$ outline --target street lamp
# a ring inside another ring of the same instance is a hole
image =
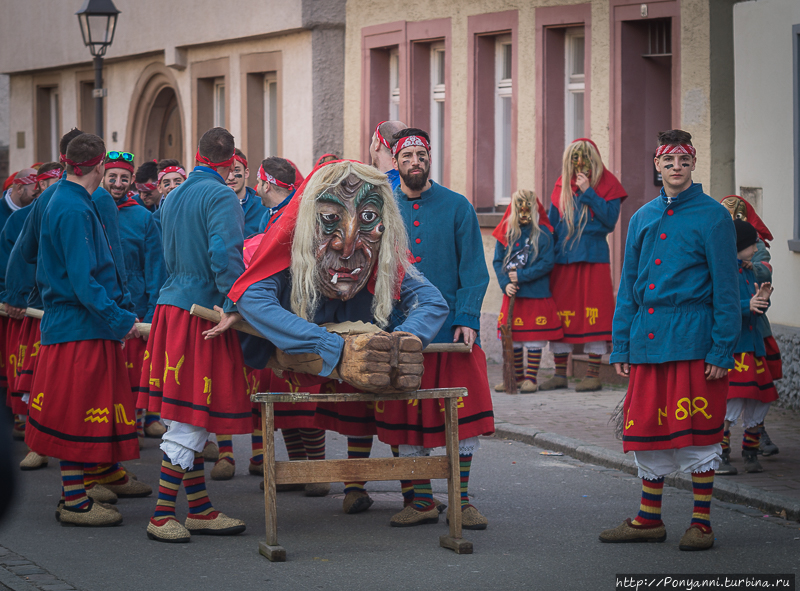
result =
[[[119,11],[114,5],[112,0],[85,0],[81,9],[76,13],[78,17],[84,44],[89,47],[91,53],[94,57],[95,81],[93,96],[96,100],[96,134],[103,138],[103,97],[107,94],[103,86],[102,74],[103,64],[103,57],[113,41]]]

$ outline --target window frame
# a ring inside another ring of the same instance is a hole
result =
[[[513,71],[514,50],[510,34],[495,36],[495,90],[494,113],[494,207],[508,206],[511,199],[510,157],[511,145],[511,137],[505,137],[505,109],[507,105],[510,112],[514,108],[511,103],[513,90]],[[508,154],[504,153],[505,146],[510,150]],[[511,130],[509,121],[508,135],[510,136]],[[503,178],[507,172],[509,177]],[[503,183],[507,180],[507,186]]]
[[[793,72],[793,144],[794,176],[794,194],[793,237],[788,240],[788,247],[790,251],[800,253],[800,24],[794,24],[792,28]]]

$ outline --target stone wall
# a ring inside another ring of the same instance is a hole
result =
[[[781,351],[783,366],[783,379],[775,381],[780,397],[776,404],[785,408],[800,410],[800,328],[772,324],[773,334]]]

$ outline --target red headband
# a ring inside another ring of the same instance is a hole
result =
[[[217,162],[212,162],[207,158],[201,155],[198,148],[196,155],[196,161],[204,165],[216,170],[216,168],[229,168],[233,163],[235,158],[235,154],[231,155],[229,159],[223,161]]]
[[[242,163],[245,169],[249,168],[248,167],[248,164],[247,160],[243,157],[236,154],[234,154],[234,160]]]
[[[40,174],[37,174],[36,179],[37,182],[45,180],[51,178],[61,178],[62,174],[62,168],[56,168]]]
[[[686,144],[682,144],[674,145],[666,144],[658,147],[656,153],[656,157],[666,154],[685,154],[693,156],[691,157],[696,157],[696,149],[692,145]]]
[[[114,160],[106,163],[105,166],[105,170],[113,169],[116,168],[120,168],[128,171],[132,174],[134,174],[134,168],[132,164],[127,162],[123,160]]]
[[[28,176],[16,178],[13,180],[13,184],[18,185],[27,185],[34,184],[37,180],[37,176],[35,171],[28,175]]]
[[[83,162],[77,163],[68,158],[66,155],[62,155],[62,162],[73,167],[73,175],[81,177],[83,174],[81,167],[93,167],[101,163],[105,156],[105,153],[100,153],[95,157]]]
[[[264,172],[263,165],[259,167],[258,175],[260,180],[277,185],[277,186],[288,189],[290,191],[294,190],[296,187],[295,183],[289,184],[284,182],[277,179],[265,171]]]
[[[391,147],[389,143],[383,136],[380,131],[380,126],[387,122],[388,121],[382,121],[376,126],[375,133],[380,142],[388,149],[391,151]]]
[[[428,152],[430,152],[430,146],[423,136],[410,135],[403,138],[399,139],[392,149],[393,156],[395,156],[406,147],[419,146],[423,147]]]
[[[136,189],[141,192],[149,192],[153,191],[157,189],[157,185],[153,183],[135,183]]]
[[[164,169],[158,173],[158,181],[159,183],[166,174],[173,173],[177,173],[181,175],[185,181],[187,177],[184,169],[178,166],[169,166]]]

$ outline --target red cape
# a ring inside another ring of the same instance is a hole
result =
[[[248,288],[255,283],[288,269],[291,264],[291,253],[294,231],[300,204],[307,183],[319,169],[330,164],[347,161],[352,162],[359,162],[354,160],[338,160],[328,162],[314,168],[297,189],[295,195],[283,209],[281,217],[265,232],[249,262],[249,266],[233,285],[227,296],[236,303]],[[374,293],[376,280],[377,268],[377,263],[367,285],[369,292]],[[403,275],[401,269],[401,281]]]
[[[751,224],[756,229],[759,236],[764,243],[766,247],[770,246],[769,241],[774,240],[773,236],[751,204],[738,195],[729,195],[719,200],[721,202],[730,197],[735,197],[744,203],[747,211],[747,222]]]
[[[504,247],[508,246],[506,238],[506,235],[508,220],[511,214],[511,202],[507,207],[507,208],[500,222],[493,232],[492,234]],[[537,197],[537,205],[539,217],[538,225],[545,227],[552,233],[554,230],[546,214],[544,207]]]
[[[619,181],[608,169],[604,167],[604,172],[594,190],[599,196],[607,201],[617,199],[624,200],[627,196],[627,194]],[[560,204],[562,185],[562,177],[560,176],[556,182],[551,197],[551,202],[561,213],[561,208]],[[599,152],[595,143],[591,140],[587,138],[579,138],[571,142],[584,141],[589,143]],[[578,193],[578,188],[573,178],[571,184],[573,194]]]

